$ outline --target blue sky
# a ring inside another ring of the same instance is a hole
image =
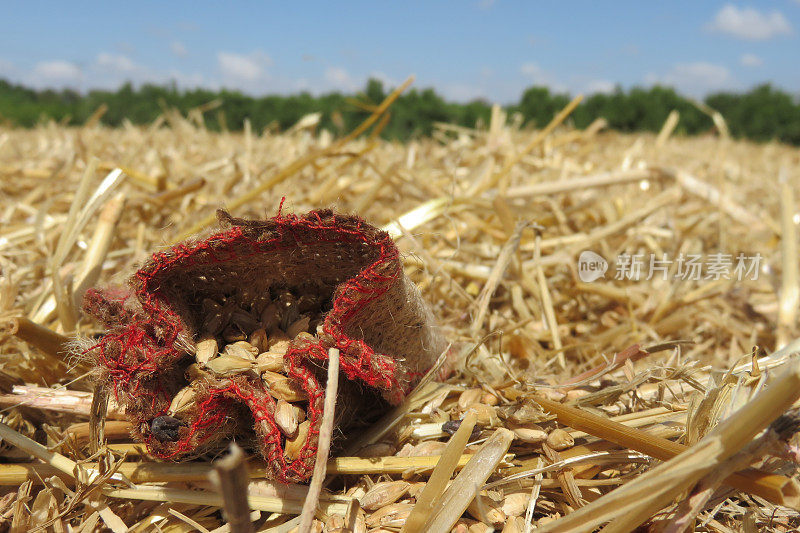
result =
[[[0,23],[0,77],[38,87],[115,88],[124,81],[163,83],[174,79],[181,87],[235,88],[253,94],[357,90],[372,75],[393,86],[415,73],[417,87],[433,87],[448,98],[461,101],[479,97],[502,104],[516,101],[525,87],[537,84],[572,93],[610,90],[615,86],[666,84],[694,97],[718,90],[745,90],[764,81],[800,94],[800,0],[783,0],[745,3],[681,1],[666,2],[602,1],[545,2],[501,0],[402,2],[262,2],[248,1],[206,2],[138,0],[134,2],[55,2],[33,1],[6,3]]]

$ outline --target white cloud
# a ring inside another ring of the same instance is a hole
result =
[[[763,65],[763,61],[761,57],[751,53],[746,53],[741,56],[740,61],[741,65],[748,67],[758,67]]]
[[[486,97],[485,92],[476,84],[454,83],[441,83],[434,86],[437,92],[448,100],[464,103],[477,99],[482,99]]]
[[[589,76],[576,75],[572,75],[566,78],[559,78],[549,71],[542,68],[538,63],[532,62],[521,64],[519,71],[527,79],[526,88],[532,85],[548,87],[554,93],[586,94],[605,93],[612,93],[616,88],[616,84],[608,79],[600,78],[593,78]]]
[[[537,63],[529,62],[523,64],[520,68],[520,72],[524,75],[531,78],[541,78],[544,74],[543,70]]]
[[[615,91],[616,85],[615,83],[608,80],[602,79],[595,79],[597,80],[592,80],[586,83],[584,90],[582,92],[586,94],[605,93],[611,93]]]
[[[149,68],[139,64],[126,55],[105,52],[101,52],[96,56],[95,61],[87,66],[83,73],[85,87],[114,90],[124,83],[130,82],[136,85],[147,83],[165,83],[170,81],[164,73]]]
[[[792,33],[792,27],[784,15],[778,11],[762,12],[752,8],[739,8],[731,4],[727,4],[718,11],[713,20],[706,26],[710,30],[742,39],[754,41],[765,40],[778,36]]]
[[[182,42],[175,40],[170,43],[170,49],[173,54],[178,57],[184,57],[188,55],[188,51],[186,47]]]
[[[101,68],[119,72],[131,72],[138,69],[135,63],[131,59],[124,55],[118,55],[107,53],[99,53],[96,59],[97,66]]]
[[[209,85],[202,74],[198,73],[187,73],[174,69],[172,69],[165,75],[166,81],[174,81],[179,87],[188,88],[208,87]]]
[[[568,87],[563,83],[557,80],[555,76],[539,66],[538,63],[532,62],[528,62],[521,65],[519,70],[521,74],[528,78],[530,84],[541,86],[545,86],[556,92],[564,92],[568,91]]]
[[[6,76],[11,75],[14,71],[14,64],[1,58],[0,59],[0,75]]]
[[[55,60],[40,62],[35,65],[32,73],[35,80],[32,80],[38,85],[42,85],[43,83],[73,85],[80,82],[82,72],[79,66],[69,61]]]
[[[125,55],[101,52],[91,61],[81,64],[60,60],[43,61],[27,68],[22,68],[0,58],[0,78],[35,88],[70,88],[84,90],[96,89],[116,90],[124,83],[129,82],[136,86],[148,83],[163,85],[174,82],[181,88],[192,88],[201,87],[220,88],[219,83],[213,83],[197,72],[186,72],[175,69],[167,70],[153,69],[137,63]]]
[[[677,63],[666,73],[662,75],[650,73],[645,78],[646,83],[659,84],[674,87],[677,91],[694,96],[701,96],[710,91],[725,89],[729,89],[736,84],[729,71],[725,66],[704,62]]]
[[[358,88],[358,85],[345,69],[338,67],[327,67],[324,73],[324,78],[327,83],[335,89],[344,90],[354,90]]]
[[[372,71],[369,77],[378,80],[383,83],[385,89],[399,85],[398,81],[388,75],[382,71]]]
[[[272,63],[271,59],[261,51],[256,51],[250,54],[245,55],[223,52],[217,54],[218,65],[223,77],[223,84],[227,83],[231,83],[235,85],[244,84],[249,84],[260,81],[266,78],[266,70]]]

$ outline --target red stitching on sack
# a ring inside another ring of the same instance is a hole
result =
[[[369,303],[384,294],[402,275],[398,251],[388,234],[381,232],[374,241],[362,227],[361,219],[352,227],[341,226],[330,212],[312,212],[302,218],[292,214],[282,215],[283,198],[274,221],[273,237],[260,242],[246,235],[242,226],[236,226],[198,242],[178,244],[168,251],[154,253],[150,262],[135,273],[135,294],[142,312],[130,317],[128,323],[112,329],[92,350],[97,351],[97,364],[107,372],[117,399],[122,391],[130,397],[150,395],[148,404],[154,412],[164,413],[170,399],[158,381],[158,376],[186,355],[175,343],[183,329],[181,319],[162,299],[159,287],[162,276],[178,265],[182,268],[224,262],[264,253],[274,253],[297,245],[312,246],[325,243],[360,242],[377,248],[379,258],[337,288],[337,295],[323,325],[323,331],[341,352],[340,365],[347,378],[361,381],[371,387],[383,390],[392,402],[400,402],[416,375],[400,375],[396,362],[375,352],[364,341],[348,337],[344,332],[346,325]],[[261,445],[269,466],[277,478],[286,481],[302,481],[310,476],[313,467],[324,393],[308,365],[310,360],[328,360],[327,349],[321,340],[315,344],[293,345],[286,354],[287,374],[298,382],[308,395],[308,412],[311,430],[297,460],[288,463],[284,457],[280,433],[274,421],[274,400],[267,394],[255,394],[250,388],[231,380],[227,386],[209,389],[207,398],[197,406],[199,414],[177,442],[164,445],[145,434],[146,444],[161,458],[172,459],[189,452],[205,441],[224,423],[229,402],[240,402],[250,409],[257,424],[270,429],[263,436]],[[249,251],[245,256],[237,255],[235,244],[246,244]]]

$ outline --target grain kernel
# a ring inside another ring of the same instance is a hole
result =
[[[499,404],[499,400],[497,396],[493,394],[489,393],[485,393],[482,397],[481,399],[481,403],[492,406],[496,406]]]
[[[516,438],[524,443],[537,444],[543,442],[547,439],[548,434],[544,430],[533,428],[521,427],[513,429]]]
[[[206,336],[196,343],[195,357],[198,363],[206,363],[218,354],[218,347],[216,339],[212,336]]]
[[[173,398],[169,408],[169,414],[174,416],[174,415],[186,410],[194,403],[195,391],[190,385],[177,392]]]
[[[308,316],[305,316],[298,319],[288,326],[286,333],[288,337],[292,339],[302,332],[308,332],[310,320]]]
[[[467,412],[472,411],[476,414],[476,423],[482,426],[494,426],[499,424],[499,419],[496,412],[496,408],[483,404],[477,403],[470,406],[467,410]]]
[[[261,325],[266,332],[271,332],[278,327],[280,320],[279,310],[277,305],[275,303],[271,303],[262,311],[260,318]]]
[[[471,388],[473,389],[468,389],[461,393],[458,400],[458,405],[459,409],[463,411],[472,405],[479,403],[484,391],[478,388]]]
[[[284,375],[269,371],[264,371],[261,376],[263,381],[267,386],[267,392],[276,399],[282,399],[288,402],[295,402],[307,400],[307,396],[304,390],[291,379]]]
[[[554,450],[559,451],[572,447],[574,444],[574,438],[566,431],[560,428],[557,428],[550,432],[546,439],[547,445]]]
[[[234,343],[226,345],[224,349],[225,354],[235,357],[238,357],[243,359],[254,360],[259,353],[256,347],[246,341],[238,341]]]
[[[249,338],[249,343],[255,347],[259,353],[267,351],[268,347],[268,337],[265,329],[259,328],[252,332]]]
[[[361,505],[365,510],[372,511],[378,509],[395,502],[404,496],[410,487],[410,483],[403,481],[389,481],[376,483],[360,500]]]
[[[205,363],[207,368],[216,374],[223,376],[228,376],[242,373],[253,369],[253,361],[244,358],[227,355],[221,355]]]
[[[284,354],[269,351],[259,354],[256,360],[256,368],[259,374],[267,371],[276,372],[280,372],[284,370]]]
[[[278,399],[276,406],[274,419],[276,424],[286,437],[290,437],[294,436],[298,428],[298,423],[293,406],[289,403],[282,399]]]
[[[496,527],[502,527],[507,517],[501,508],[500,502],[486,494],[478,494],[471,502],[467,508],[468,513],[475,518],[492,525]]]
[[[388,527],[397,526],[402,526],[413,508],[413,504],[409,503],[393,503],[375,511],[365,519],[368,527],[384,526]]]
[[[310,420],[299,424],[296,435],[291,439],[287,439],[284,448],[284,456],[290,461],[296,460],[299,456],[300,451],[308,437],[310,426]]]

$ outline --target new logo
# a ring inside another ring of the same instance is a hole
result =
[[[608,262],[600,255],[590,250],[586,250],[580,253],[578,264],[578,275],[581,281],[586,282],[592,282],[602,277],[608,269]]]

